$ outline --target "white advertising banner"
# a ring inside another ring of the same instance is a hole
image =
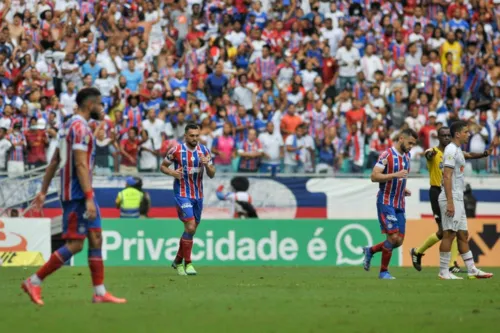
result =
[[[368,179],[315,178],[317,179],[310,179],[307,183],[307,191],[314,193],[324,193],[327,198],[327,218],[332,219],[347,218],[372,219],[377,217],[376,202],[376,196],[378,192],[378,184],[372,182]],[[432,215],[430,203],[425,197],[429,189],[429,179],[415,179],[409,178],[407,182],[407,188],[412,192],[411,196],[406,198],[406,215],[408,219],[419,219],[423,216]],[[500,189],[500,178],[472,178],[466,179],[466,183],[471,185],[473,195],[481,193],[482,197]],[[500,213],[500,203],[493,200],[478,200],[476,214],[479,216],[498,216]]]
[[[0,252],[18,252],[23,251],[40,252],[46,262],[49,259],[51,254],[51,220],[47,218],[0,218]]]

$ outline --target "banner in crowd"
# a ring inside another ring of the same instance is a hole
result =
[[[317,218],[340,219],[376,219],[376,197],[378,185],[365,178],[298,178],[250,178],[250,187],[249,191],[260,218],[269,219]],[[156,177],[143,177],[144,188],[150,195],[153,202],[149,217],[173,218],[177,217],[173,192],[173,178],[160,176]],[[472,187],[473,194],[477,200],[477,217],[500,217],[500,178],[471,178],[466,180]],[[119,217],[119,211],[115,206],[115,200],[119,191],[126,185],[123,177],[95,177],[94,182],[96,197],[101,209],[101,215],[106,218]],[[204,219],[219,219],[230,218],[230,203],[218,200],[215,189],[222,184],[230,192],[230,178],[221,177],[204,181]],[[417,219],[432,215],[428,196],[429,182],[426,178],[414,179],[410,178],[407,185],[413,195],[406,199],[406,213],[408,218]],[[52,203],[45,211],[45,216],[55,216],[60,215],[59,203]]]
[[[192,259],[197,264],[207,266],[211,265],[219,266],[264,265],[289,266],[295,265],[310,266],[361,266],[363,259],[363,247],[381,241],[385,238],[380,232],[378,221],[374,220],[315,220],[209,220],[202,222],[194,239]],[[175,220],[149,219],[105,219],[103,223],[103,257],[107,266],[169,266],[174,259],[178,249],[178,243],[183,231],[183,224]],[[80,266],[87,266],[87,251],[85,250],[74,257],[73,265]],[[394,251],[392,262],[399,266],[401,256],[399,251]],[[378,265],[380,260],[374,260],[374,265]]]
[[[49,259],[51,252],[51,226],[50,219],[46,218],[0,218],[0,252],[27,252],[40,253],[45,261]],[[7,256],[11,259],[15,257]]]
[[[500,266],[500,219],[468,219],[468,226],[470,238],[469,243],[470,248],[473,254],[477,267]],[[414,247],[418,248],[429,235],[436,232],[437,228],[435,221],[430,219],[424,219],[422,220],[410,220],[407,224],[405,240],[403,247],[403,255],[402,262],[403,266],[412,266],[411,258],[409,254],[409,250]],[[425,255],[422,259],[423,266],[439,266],[439,243],[427,251]],[[460,266],[464,266],[461,258],[457,258]]]

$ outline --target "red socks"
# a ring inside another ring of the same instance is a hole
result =
[[[56,251],[52,253],[50,259],[38,270],[36,274],[40,280],[44,280],[48,276],[63,266],[63,264],[71,258],[73,254],[69,250],[67,247],[63,246]]]
[[[382,254],[381,267],[380,271],[383,272],[388,270],[388,268],[392,255],[392,249],[388,249],[385,247],[383,247],[382,250]]]
[[[178,264],[182,263],[183,257],[183,244],[182,239],[181,237],[179,244],[179,246],[177,254],[175,258],[175,263]]]
[[[93,286],[98,286],[103,285],[104,279],[104,267],[102,257],[102,253],[101,249],[88,249],[88,264],[90,269],[92,280]]]
[[[193,239],[189,240],[182,238],[181,240],[182,254],[183,252],[184,261],[186,265],[190,263],[191,263],[191,254],[193,243]]]
[[[375,253],[382,251],[382,249],[384,245],[384,241],[382,242],[377,244],[371,247],[370,250],[372,254]]]

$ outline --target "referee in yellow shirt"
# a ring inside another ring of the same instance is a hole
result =
[[[430,177],[430,187],[429,194],[432,210],[438,227],[438,231],[429,236],[419,249],[412,248],[410,252],[412,257],[412,262],[415,269],[421,272],[421,259],[427,249],[439,242],[443,236],[443,232],[441,220],[441,214],[440,207],[438,203],[438,198],[441,192],[442,178],[443,168],[442,170],[443,157],[443,153],[446,146],[450,143],[451,139],[450,129],[447,127],[441,127],[438,131],[438,137],[439,143],[438,147],[431,148],[426,151],[425,156],[427,160],[427,165]],[[456,238],[452,244],[450,266],[450,271],[453,273],[460,273],[461,271],[456,262],[458,251]]]

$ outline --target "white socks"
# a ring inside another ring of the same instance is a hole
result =
[[[37,286],[40,286],[42,282],[40,278],[35,274],[34,274],[30,277],[30,281],[33,285]]]
[[[440,275],[445,276],[449,274],[449,263],[451,259],[451,252],[440,252]]]
[[[472,274],[476,272],[477,270],[474,263],[473,256],[472,252],[469,249],[469,251],[463,254],[461,254],[463,260],[467,268],[468,272],[468,273]]]
[[[94,291],[95,295],[100,296],[104,296],[106,294],[106,290],[104,285],[97,285],[99,286],[94,286]]]

